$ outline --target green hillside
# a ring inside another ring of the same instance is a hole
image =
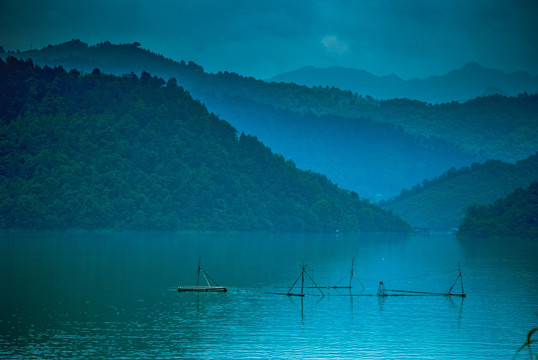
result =
[[[516,189],[513,193],[503,199],[499,199],[489,206],[473,206],[469,208],[458,232],[458,237],[483,237],[510,236],[530,238],[536,240],[538,237],[538,182],[534,182],[528,187],[524,189],[520,188]]]
[[[324,173],[332,180],[369,198],[394,196],[400,191],[424,180],[438,176],[451,167],[457,168],[490,159],[514,162],[534,154],[538,148],[538,96],[525,94],[515,97],[495,95],[460,103],[455,102],[436,105],[404,99],[378,101],[365,94],[359,94],[328,87],[310,87],[279,83],[269,83],[232,73],[207,74],[202,67],[192,62],[177,62],[141,48],[139,43],[117,45],[107,42],[91,46],[80,41],[74,41],[22,53],[7,52],[20,58],[31,58],[38,64],[54,66],[61,65],[68,69],[73,68],[89,73],[95,68],[119,75],[133,72],[139,76],[144,70],[166,79],[172,77],[195,98],[205,104],[210,111],[224,118],[240,131],[255,135],[273,150],[295,160],[298,167]],[[372,138],[379,146],[370,148]],[[304,132],[308,132],[308,138],[300,137]],[[391,142],[393,134],[400,140]],[[383,171],[378,170],[383,163]]]
[[[448,230],[454,227],[458,227],[463,219],[467,208],[473,205],[487,205],[502,197],[506,196],[519,187],[526,187],[538,179],[538,153],[515,164],[506,163],[496,160],[490,160],[483,164],[474,164],[470,167],[464,167],[458,170],[452,169],[441,176],[432,180],[424,181],[422,185],[418,185],[409,190],[403,190],[399,196],[387,202],[381,204],[383,208],[390,210],[407,221],[413,226],[429,228],[439,230]]]
[[[498,159],[505,161],[516,161],[534,154],[538,148],[538,96],[524,94],[514,97],[495,95],[483,97],[461,103],[456,102],[434,105],[415,100],[397,99],[380,101],[372,98],[367,94],[358,94],[332,87],[309,87],[286,83],[269,83],[233,73],[221,72],[214,74],[204,72],[203,67],[191,62],[175,61],[141,48],[140,44],[113,44],[106,42],[92,46],[78,40],[49,46],[40,50],[33,50],[20,53],[7,53],[20,58],[32,58],[35,63],[52,66],[61,65],[65,68],[75,68],[89,73],[95,68],[118,75],[146,71],[164,78],[173,77],[196,98],[205,103],[240,102],[247,99],[258,104],[272,105],[278,108],[319,115],[333,115],[354,118],[366,117],[375,121],[397,125],[412,135],[443,139],[477,155],[477,160]],[[209,109],[217,114],[219,108]]]
[[[29,62],[8,58],[0,64],[0,228],[60,229],[79,228],[182,230],[197,229],[224,230],[333,231],[408,231],[408,226],[397,217],[359,198],[356,193],[340,189],[323,175],[298,170],[293,162],[273,153],[254,137],[245,135],[237,136],[237,131],[194,99],[172,79],[166,82],[146,72],[121,76],[106,75],[97,69],[86,75],[74,70],[67,72],[62,68],[38,67]]]

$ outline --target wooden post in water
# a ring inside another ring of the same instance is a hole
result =
[[[298,296],[303,297],[305,296],[304,291],[305,286],[304,285],[305,275],[311,280],[314,285],[314,287],[318,289],[323,297],[325,295],[324,294],[320,288],[310,276],[306,271],[306,265],[302,264],[304,265],[300,265],[301,271],[302,269],[301,273],[285,295],[292,296]],[[300,294],[293,294],[292,291],[299,279],[301,279],[301,290]]]
[[[301,265],[302,270],[301,275],[301,282],[302,280],[301,287],[301,295],[304,295],[304,278],[305,268],[304,261],[302,267]]]
[[[295,295],[291,293],[292,290],[295,286],[298,280],[303,276],[304,276],[303,273],[304,275],[303,271],[302,271],[298,278],[295,281],[289,289],[286,295],[290,296]],[[305,296],[302,294],[298,295],[301,296]],[[296,294],[295,296],[297,296]]]
[[[307,275],[310,280],[311,280],[314,285],[320,292],[323,297],[324,295],[324,294],[320,287],[319,287],[313,279],[306,271],[306,264],[303,269],[303,273]]]
[[[450,288],[447,293],[447,295],[458,295],[462,297],[466,297],[466,295],[464,291],[463,284],[462,275],[461,271],[460,262],[458,262],[458,269],[459,273],[454,282]],[[451,294],[452,289],[453,289],[456,284],[459,278],[461,286],[461,294]]]
[[[199,284],[199,277],[201,269],[201,258],[199,255],[199,261],[197,273],[197,281],[196,285],[198,288]]]
[[[352,259],[352,263],[350,275],[349,287],[351,290],[352,286],[352,282],[354,275],[354,256]],[[361,282],[359,278],[356,278],[359,282],[363,290],[364,290],[364,286],[362,282]]]
[[[465,291],[463,289],[463,276],[461,274],[461,270],[460,263],[458,260],[458,271],[460,272],[460,276],[461,290],[461,294],[464,295],[465,295]]]
[[[354,257],[352,257],[352,263],[350,277],[349,286],[350,290],[352,286],[352,281],[354,274]]]

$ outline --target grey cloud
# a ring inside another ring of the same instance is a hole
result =
[[[538,47],[536,37],[538,25],[534,18],[538,12],[538,2],[534,0],[503,1],[499,0],[453,1],[411,0],[407,1],[387,0],[365,1],[339,0],[332,1],[312,0],[256,0],[165,0],[143,1],[98,0],[89,2],[77,2],[69,0],[1,0],[0,5],[0,44],[8,49],[27,49],[31,46],[36,48],[78,38],[91,44],[103,41],[120,42],[140,41],[144,47],[175,59],[193,60],[211,71],[233,71],[262,78],[306,65],[323,66],[338,65],[365,69],[381,75],[395,73],[406,78],[445,73],[470,61],[477,61],[483,65],[508,71],[523,70],[538,74]]]

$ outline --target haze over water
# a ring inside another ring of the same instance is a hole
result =
[[[430,358],[443,359],[466,358],[511,358],[525,340],[527,332],[536,325],[538,282],[537,247],[508,241],[463,243],[448,235],[285,235],[145,233],[73,233],[3,232],[0,241],[0,284],[4,290],[0,300],[0,357],[14,359],[47,358],[324,358]],[[299,264],[306,263],[308,272],[319,286],[348,284],[352,257],[355,261],[352,294],[375,294],[380,280],[389,288],[439,292],[446,292],[457,276],[457,262],[461,263],[466,298],[349,296],[349,290],[323,290],[326,296],[314,296],[318,289],[309,289],[304,299],[268,294],[272,292],[286,292],[301,272]],[[230,287],[227,294],[176,293],[177,285],[194,285],[199,256],[206,271],[221,285]]]

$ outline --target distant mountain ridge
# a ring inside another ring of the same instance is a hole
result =
[[[533,76],[525,72],[506,73],[499,70],[485,68],[475,62],[470,62],[461,68],[440,76],[433,76],[423,79],[416,78],[408,80],[404,80],[396,75],[378,76],[363,70],[339,67],[319,68],[308,66],[297,70],[279,74],[266,80],[276,82],[290,82],[311,87],[316,86],[326,86],[349,90],[361,95],[383,100],[388,99],[405,98],[417,100],[435,104],[456,101],[462,102],[482,96],[497,94],[511,96],[516,96],[523,93],[538,93],[538,76]]]

